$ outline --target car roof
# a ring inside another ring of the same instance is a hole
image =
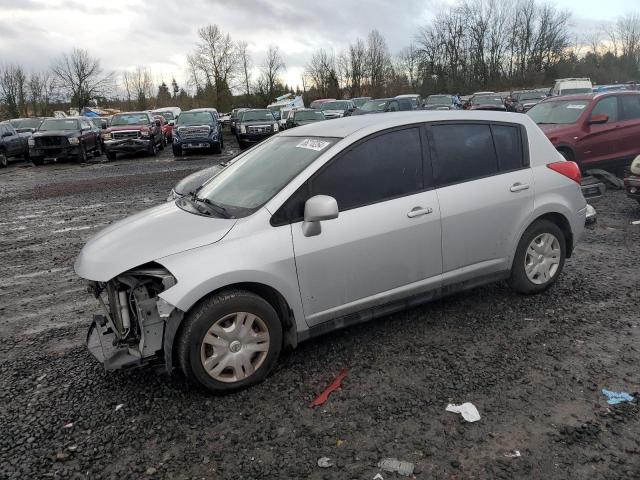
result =
[[[491,121],[517,123],[522,124],[530,119],[526,115],[515,113],[480,111],[465,111],[461,110],[439,111],[418,110],[414,111],[385,113],[377,115],[359,115],[335,119],[325,122],[319,122],[284,131],[279,135],[286,136],[311,136],[345,138],[362,129],[369,128],[375,131],[422,122],[453,121]]]
[[[626,91],[622,90],[620,91],[609,91],[589,93],[576,94],[556,96],[552,97],[548,97],[545,101],[560,101],[568,99],[573,100],[581,100],[590,101],[599,98],[608,96],[621,95],[640,95],[640,91]]]

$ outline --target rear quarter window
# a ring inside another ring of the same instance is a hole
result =
[[[491,129],[493,135],[494,143],[498,159],[498,167],[501,172],[516,170],[525,167],[527,162],[525,158],[521,131],[520,127],[513,125],[492,125]]]

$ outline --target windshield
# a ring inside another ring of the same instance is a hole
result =
[[[300,111],[294,113],[294,117],[297,121],[320,120],[324,120],[325,118],[324,114],[319,111]]]
[[[590,93],[594,92],[592,88],[569,88],[567,89],[562,89],[560,92],[561,95],[582,94],[586,93]]]
[[[334,143],[338,139],[321,137],[273,137],[254,147],[204,185],[198,193],[198,197],[222,206],[234,216],[239,217],[251,214],[267,202],[296,176]]]
[[[167,121],[174,120],[175,118],[172,112],[168,112],[162,111],[164,112],[155,112],[156,115],[160,115]]]
[[[472,104],[475,105],[503,105],[503,101],[501,97],[497,97],[491,96],[493,97],[483,96],[477,96],[472,99]]]
[[[442,105],[448,105],[452,104],[452,99],[450,96],[444,95],[432,95],[427,98],[427,104],[433,105],[437,104]]]
[[[268,108],[271,112],[273,115],[274,119],[279,120],[281,117],[281,106],[274,106],[272,107],[268,107]]]
[[[242,114],[241,121],[274,121],[274,116],[270,110],[254,110],[252,111],[247,111]]]
[[[515,99],[519,101],[534,100],[541,99],[546,97],[547,96],[543,94],[538,92],[530,92],[528,93],[523,93],[515,95]]]
[[[357,98],[352,100],[355,106],[359,108],[360,107],[370,100],[370,98]]]
[[[387,100],[373,100],[366,102],[361,108],[361,110],[366,111],[383,111],[387,103]]]
[[[26,119],[18,121],[16,126],[16,124],[14,124],[15,129],[16,128],[38,128],[41,124],[43,121],[42,119],[34,118],[29,118],[31,119]]]
[[[209,112],[183,112],[178,118],[177,125],[207,125],[213,123],[213,115]]]
[[[78,125],[77,120],[73,119],[46,119],[42,124],[39,129],[41,131],[71,130],[78,130]]]
[[[538,104],[526,113],[538,124],[571,124],[576,122],[589,103],[588,101],[575,101],[567,100],[565,101],[546,101]]]
[[[344,110],[348,109],[348,102],[344,101],[335,101],[331,102],[327,102],[321,105],[320,109],[323,111],[330,110]]]
[[[141,125],[149,123],[148,116],[143,113],[133,113],[129,114],[118,114],[113,116],[111,124],[112,126],[127,125]]]

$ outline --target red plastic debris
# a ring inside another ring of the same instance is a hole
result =
[[[322,405],[327,401],[330,394],[341,386],[341,383],[346,376],[349,369],[343,369],[339,374],[327,388],[319,395],[315,399],[309,406],[309,408],[313,408]]]

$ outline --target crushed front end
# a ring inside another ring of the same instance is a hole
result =
[[[90,282],[89,291],[95,296],[102,308],[103,314],[95,315],[87,335],[87,345],[91,353],[109,370],[149,365],[166,368],[169,373],[172,369],[172,351],[173,339],[183,316],[183,312],[169,304],[157,295],[175,285],[176,281],[169,271],[158,264],[152,263],[125,272],[106,282]]]

